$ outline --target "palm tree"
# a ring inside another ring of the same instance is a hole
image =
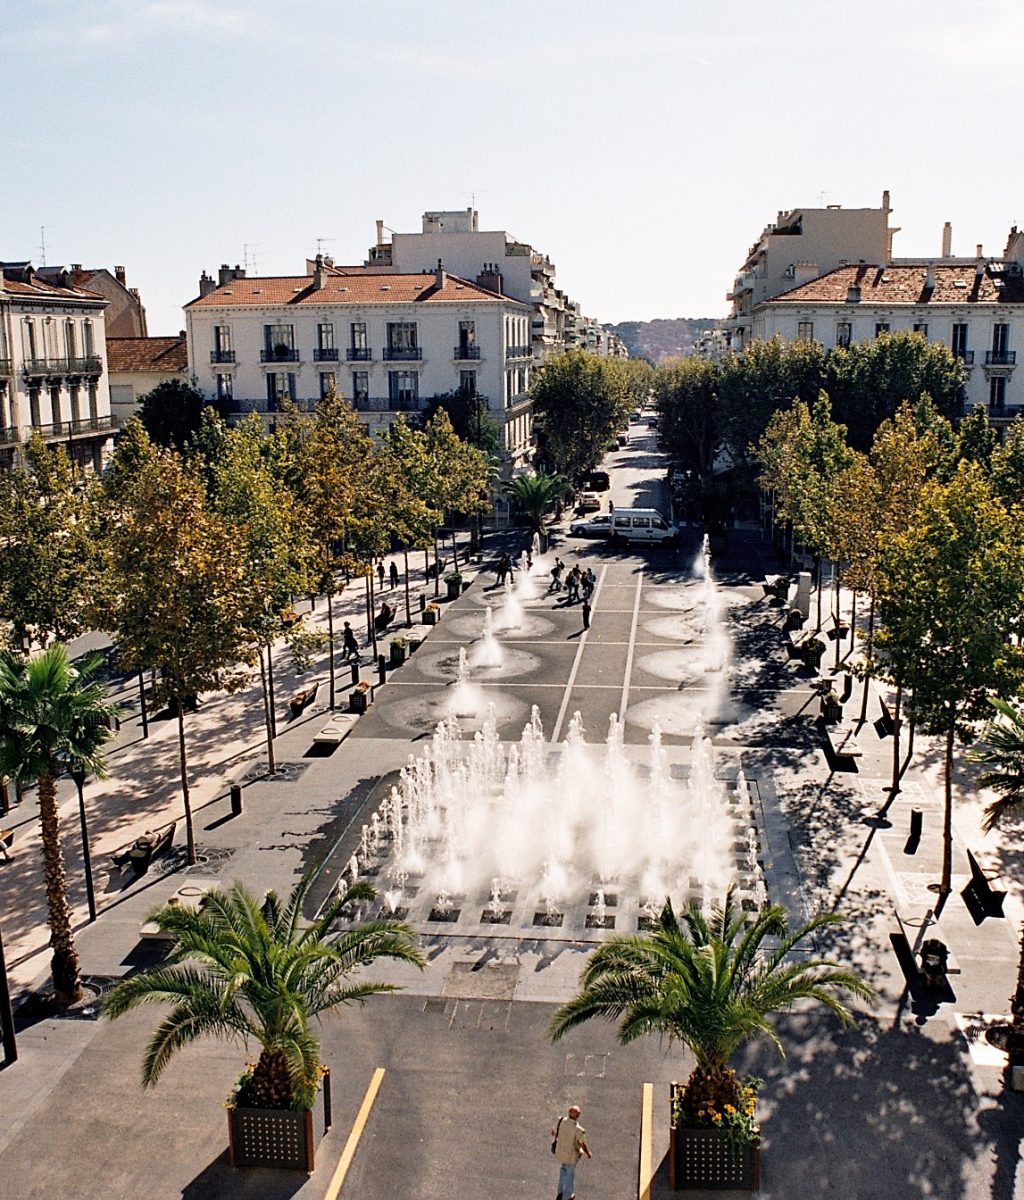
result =
[[[0,656],[0,771],[23,785],[37,782],[46,891],[53,953],[51,967],[55,1003],[71,1004],[82,997],[80,962],[74,939],[57,800],[57,778],[70,768],[104,779],[106,772],[103,746],[112,736],[108,723],[116,709],[105,700],[106,686],[93,678],[102,660],[100,655],[89,656],[77,668],[71,664],[65,645],[56,643],[28,660],[11,654]]]
[[[981,745],[968,756],[974,761],[987,764],[989,768],[978,779],[979,784],[996,792],[998,797],[985,808],[982,828],[987,832],[997,826],[1004,817],[1019,814],[1024,808],[1024,712],[1002,699],[990,697],[990,702],[1003,719],[994,719],[987,728]],[[1024,930],[1022,930],[1015,992],[1011,999],[1011,1027],[1008,1045],[1008,1072],[1024,1062]]]
[[[176,1051],[206,1034],[225,1040],[257,1041],[262,1050],[251,1076],[243,1076],[238,1103],[257,1107],[306,1109],[313,1106],[320,1076],[320,1045],[310,1028],[311,1020],[336,1007],[397,989],[393,984],[367,981],[348,983],[345,978],[360,964],[383,956],[422,967],[425,961],[406,925],[390,920],[371,921],[339,933],[331,933],[332,924],[356,902],[372,900],[376,893],[369,883],[357,883],[330,901],[310,925],[302,925],[302,909],[313,876],[307,875],[297,884],[283,906],[275,891],[268,891],[262,903],[241,883],[235,882],[228,891],[214,889],[204,895],[198,907],[165,905],[149,917],[177,939],[164,965],[120,981],[104,998],[104,1014],[112,1019],[145,1003],[166,1002],[174,1006],[154,1033],[144,1054],[142,1086],[153,1087]]]
[[[784,1055],[784,1048],[768,1016],[808,997],[827,1006],[844,1026],[852,1022],[852,1014],[836,994],[845,991],[870,1002],[875,990],[853,972],[822,959],[789,960],[789,953],[816,930],[841,919],[835,914],[822,914],[791,932],[782,906],[764,907],[748,927],[730,886],[723,902],[706,915],[691,901],[679,920],[667,899],[656,929],[648,935],[616,936],[599,946],[584,969],[578,994],[557,1011],[548,1029],[552,1041],[594,1017],[621,1021],[618,1037],[623,1045],[647,1033],[661,1033],[684,1042],[697,1060],[681,1099],[686,1124],[695,1124],[699,1110],[739,1104],[739,1084],[728,1063],[735,1050],[750,1037],[765,1037]]]
[[[548,474],[543,468],[533,475],[520,475],[506,482],[504,486],[507,494],[514,499],[526,517],[531,532],[542,533],[544,515],[550,504],[565,492],[565,481],[563,476]]]

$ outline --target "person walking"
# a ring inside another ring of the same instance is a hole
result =
[[[399,571],[395,562],[392,560],[389,565],[390,588],[398,588],[400,579]]]
[[[498,560],[496,582],[497,586],[502,586],[511,569],[511,558],[507,553],[503,553]]]
[[[581,579],[581,573],[578,565],[574,565],[574,567],[569,571],[566,582],[568,603],[573,604],[579,600],[579,591]]]
[[[385,569],[383,559],[379,559],[376,568],[380,588],[383,589],[385,580]]]
[[[552,1151],[559,1165],[557,1200],[575,1200],[575,1174],[579,1160],[584,1155],[591,1160],[592,1154],[585,1139],[585,1131],[579,1123],[581,1111],[577,1105],[571,1105],[567,1111],[567,1116],[561,1117],[552,1131]]]
[[[584,600],[588,602],[591,600],[596,584],[596,576],[591,567],[582,575],[581,586]]]
[[[564,563],[560,559],[556,557],[555,563],[550,572],[551,580],[550,591],[560,591],[562,587],[562,582],[561,577],[564,570]]]
[[[357,660],[361,657],[357,641],[354,633],[349,622],[345,620],[343,632],[343,657],[346,662],[350,661],[353,657]]]

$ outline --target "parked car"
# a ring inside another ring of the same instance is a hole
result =
[[[650,508],[617,508],[612,513],[613,520],[611,539],[613,543],[674,544],[678,541],[678,529],[657,510]]]
[[[603,514],[584,520],[578,520],[571,523],[569,529],[570,535],[578,537],[606,537],[610,533],[612,518],[611,514]]]
[[[619,447],[627,447],[629,440],[628,435],[624,433],[620,433],[617,438],[617,443]]]
[[[650,416],[647,420],[647,427],[653,429],[658,428],[658,420],[657,416]]]
[[[586,490],[594,492],[600,492],[609,490],[610,486],[610,478],[608,472],[596,470],[588,473],[583,480],[582,487]]]
[[[585,491],[580,494],[576,507],[578,511],[583,513],[588,512],[599,511],[602,507],[602,502],[599,496],[593,491]]]
[[[642,416],[641,412],[638,410],[636,410],[631,413],[629,418],[630,422],[635,424],[641,422]]]

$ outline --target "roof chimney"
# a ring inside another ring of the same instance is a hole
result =
[[[934,290],[936,281],[934,264],[930,262],[927,264],[924,285],[925,290]]]
[[[115,266],[114,271],[115,277],[118,283],[125,287],[126,281],[126,274],[124,266]]]
[[[861,289],[859,284],[851,284],[848,288],[846,302],[850,304],[856,304],[861,302]]]
[[[376,245],[381,247],[384,243],[383,239],[384,229],[384,223],[383,219],[376,219],[376,226],[377,233],[376,240]]]
[[[976,258],[975,273],[977,279],[984,275],[986,265],[983,253],[983,245],[979,243],[976,247]]]
[[[435,273],[435,286],[439,289],[443,289],[446,283],[447,276],[442,264],[442,260],[439,258],[437,262],[437,267]]]
[[[205,269],[200,277],[199,284],[199,290],[200,298],[207,296],[216,289],[216,285],[212,277],[205,272]]]
[[[888,189],[883,191],[882,198],[882,209],[886,212],[890,211],[890,193]]]
[[[70,268],[72,272],[80,272],[82,269],[82,264],[78,263],[79,264],[72,263]]]
[[[942,234],[942,257],[945,258],[951,257],[951,249],[952,229],[950,221],[944,223]]]
[[[503,278],[496,263],[485,263],[482,270],[476,278],[476,283],[481,287],[492,292],[501,294],[503,290]]]
[[[315,260],[313,275],[313,286],[315,290],[322,290],[326,285],[327,273],[324,268],[324,259],[322,253],[317,253]]]

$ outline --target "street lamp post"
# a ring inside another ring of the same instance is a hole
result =
[[[95,902],[90,850],[83,793],[83,789],[87,773],[79,767],[68,772],[77,787],[85,880],[89,918],[90,923],[94,922],[97,916]]]

